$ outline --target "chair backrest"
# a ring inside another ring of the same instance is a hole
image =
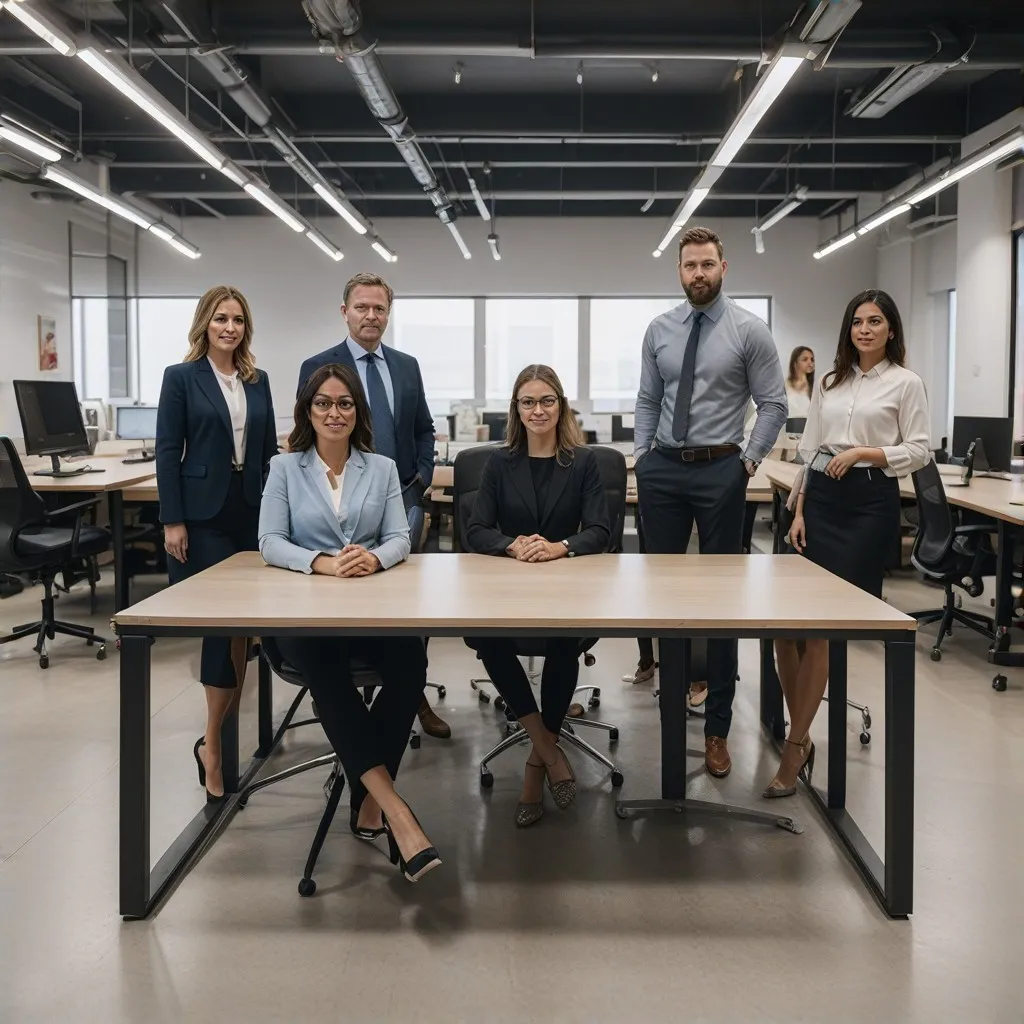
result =
[[[34,491],[12,440],[6,436],[0,436],[0,566],[20,567],[21,563],[14,550],[14,544],[21,529],[27,526],[41,523],[45,517],[45,505],[41,497]]]
[[[946,561],[955,537],[955,525],[945,494],[937,464],[932,461],[911,475],[918,503],[918,530],[912,553],[912,562],[923,571],[940,570]]]
[[[625,457],[619,450],[607,446],[591,445],[590,449],[596,457],[608,504],[611,532],[608,551],[617,553],[622,551],[626,509],[627,487],[627,471]]]
[[[453,551],[459,552],[464,550],[463,543],[464,532],[468,524],[486,464],[491,454],[498,446],[494,444],[484,444],[465,449],[457,453],[453,466]]]

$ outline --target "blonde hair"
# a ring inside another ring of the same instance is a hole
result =
[[[556,430],[556,457],[561,465],[567,465],[574,457],[575,449],[583,444],[583,437],[573,412],[565,396],[563,387],[555,371],[549,366],[542,364],[531,364],[523,369],[516,379],[510,403],[506,434],[506,447],[515,452],[525,451],[527,447],[527,433],[519,414],[518,403],[519,391],[526,384],[538,379],[552,388],[559,401],[559,414]]]
[[[394,299],[394,294],[393,290],[386,280],[378,275],[366,272],[361,272],[352,277],[346,284],[343,295],[343,305],[348,305],[352,291],[358,286],[382,288],[388,297],[388,308],[390,312]]]
[[[241,379],[248,383],[255,383],[260,378],[251,350],[251,344],[254,328],[250,307],[243,294],[233,286],[219,285],[208,290],[198,302],[188,337],[189,348],[183,362],[199,361],[207,356],[209,349],[208,329],[220,303],[234,299],[240,306],[245,320],[242,340],[233,353],[234,363]]]

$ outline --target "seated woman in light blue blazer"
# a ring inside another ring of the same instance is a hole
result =
[[[362,598],[356,578],[392,568],[406,559],[410,551],[409,531],[395,462],[373,452],[371,418],[357,371],[337,363],[321,367],[305,383],[295,405],[295,427],[288,441],[289,453],[272,458],[258,522],[260,550],[267,564],[299,572],[336,577],[336,589],[324,581],[324,600],[357,603]],[[411,882],[440,864],[438,853],[393,785],[426,683],[426,655],[419,637],[345,637],[281,637],[276,640],[283,657],[301,672],[316,703],[320,720],[352,784],[351,831],[359,838],[371,841],[387,833],[392,861]],[[353,682],[349,665],[353,656],[374,666],[383,683],[372,706],[367,708]]]

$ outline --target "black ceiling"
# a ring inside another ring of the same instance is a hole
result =
[[[726,0],[700,5],[668,0],[363,0],[364,37],[378,40],[381,63],[438,178],[463,215],[474,213],[464,165],[469,167],[500,218],[525,215],[644,216],[658,235],[753,85],[758,57],[800,9],[799,0]],[[798,212],[817,216],[859,192],[892,189],[918,169],[955,150],[958,138],[1024,103],[1024,4],[1018,0],[865,0],[820,70],[804,66],[701,207],[708,216],[762,216],[799,182],[818,195]],[[360,97],[345,66],[318,50],[299,0],[65,1],[49,5],[75,24],[121,45],[132,39],[131,58],[147,79],[212,135],[232,158],[258,173],[309,216],[327,211],[192,55],[166,10],[173,7],[205,44],[226,46],[271,100],[280,125],[368,217],[432,215],[433,208]],[[86,155],[110,158],[112,189],[146,195],[182,215],[255,214],[259,208],[75,60],[48,52],[11,17],[0,14],[0,109],[67,141]],[[891,67],[936,58],[948,63],[967,58],[879,120],[845,116],[851,95]]]

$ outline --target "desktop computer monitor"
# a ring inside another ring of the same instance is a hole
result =
[[[616,443],[630,442],[634,440],[634,428],[635,418],[633,414],[627,415],[612,415],[611,420],[611,442]]]
[[[489,427],[490,432],[489,437],[489,441],[504,441],[508,418],[507,413],[495,412],[483,412],[481,422]]]
[[[131,440],[156,442],[157,406],[118,406],[116,412],[115,438],[119,440]],[[141,452],[145,456],[151,456],[153,445],[144,444],[141,448],[133,451]]]
[[[804,432],[806,424],[806,417],[788,417],[786,427],[786,432],[790,434],[802,434]]]
[[[15,380],[13,383],[27,454],[51,457],[51,470],[38,470],[34,475],[69,476],[88,471],[87,467],[69,469],[60,467],[59,456],[89,451],[89,443],[75,384],[70,381],[32,380]]]
[[[955,416],[953,421],[952,456],[959,458],[964,458],[971,442],[980,438],[989,470],[1007,472],[1011,469],[1012,435],[1012,417],[981,417]]]

